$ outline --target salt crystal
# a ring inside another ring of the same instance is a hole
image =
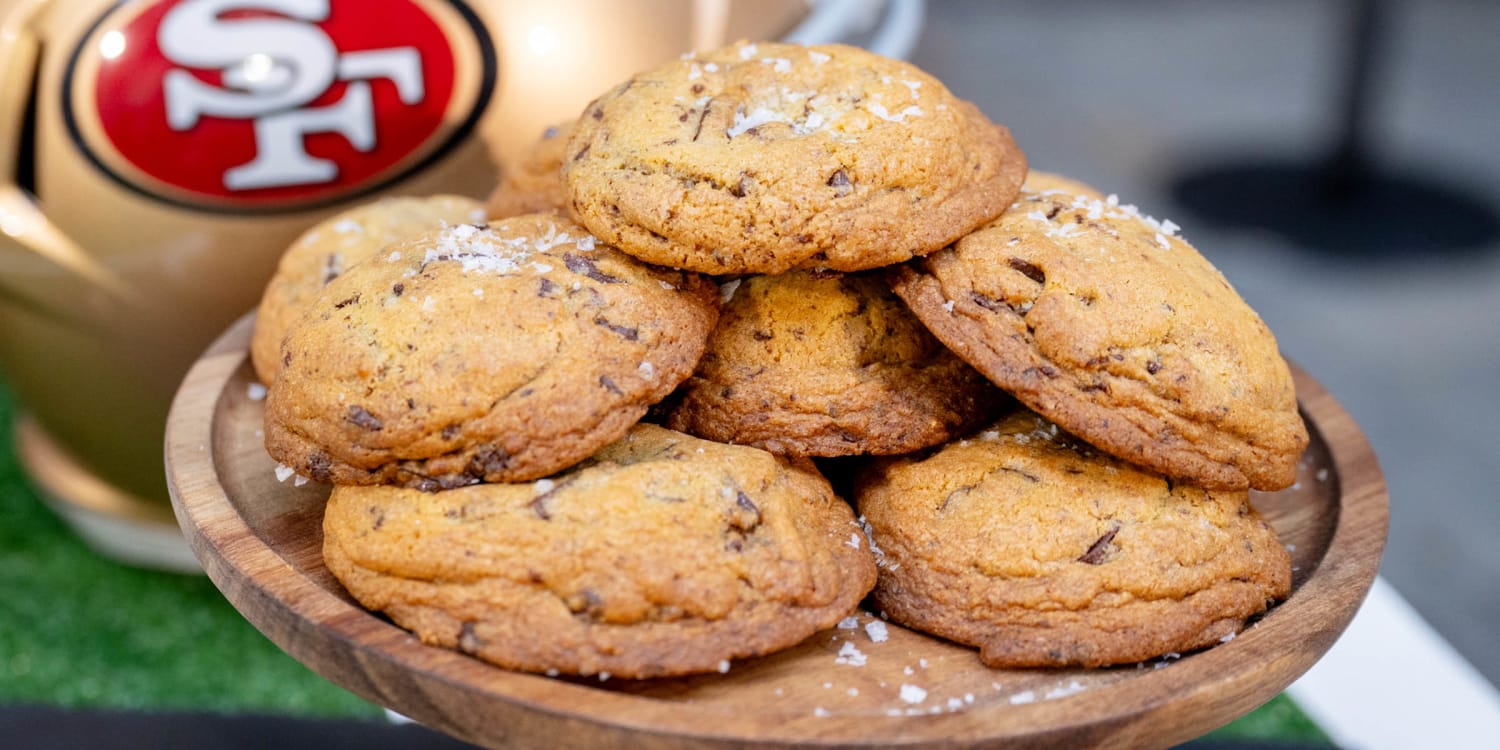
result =
[[[657,374],[654,365],[648,361],[642,361],[638,367],[638,372],[643,379],[649,381],[654,381]]]
[[[1035,693],[1030,690],[1011,695],[1008,702],[1012,705],[1019,705],[1034,702],[1036,698]]]
[[[660,287],[665,290],[670,291],[675,291],[676,287],[670,283],[663,280],[658,281]]]
[[[925,701],[927,695],[927,691],[920,687],[908,684],[902,684],[899,689],[899,696],[902,701],[913,704],[919,704]]]
[[[860,667],[865,665],[867,661],[867,656],[863,653],[851,642],[845,642],[835,660],[835,664],[843,664],[851,666]]]
[[[1327,468],[1320,468],[1316,474],[1316,480],[1320,482],[1326,481],[1329,477],[1329,473]]]
[[[884,621],[874,620],[865,625],[865,631],[872,642],[878,643],[887,641],[889,637],[888,627]]]
[[[1176,232],[1180,230],[1180,226],[1169,220],[1161,220],[1161,231],[1168,236],[1175,236]]]
[[[279,462],[275,468],[275,475],[278,481],[283,483],[295,473],[295,469],[280,463]]]
[[[611,678],[611,673],[607,671],[603,671],[598,673],[598,679],[602,682],[606,681]]]
[[[388,262],[399,262],[402,257],[401,253],[398,251],[392,251],[387,257]]]
[[[928,668],[928,663],[927,659],[923,658],[918,660],[919,667],[924,669]]]
[[[590,235],[586,235],[579,238],[574,243],[576,248],[583,251],[594,251],[596,239]]]
[[[690,68],[688,76],[688,80],[696,80],[702,76],[702,70],[700,66],[695,63]]]
[[[557,677],[560,673],[558,669],[550,668],[545,671],[545,675],[549,677]]]
[[[779,73],[786,73],[791,71],[791,60],[783,58],[763,58],[761,62],[773,65],[773,71]]]
[[[435,301],[433,297],[429,295],[424,298],[421,308],[422,312],[431,312],[435,307]]]
[[[359,232],[363,229],[360,224],[351,220],[346,219],[338,222],[333,225],[333,230],[341,234],[349,234]]]
[[[838,629],[851,630],[859,628],[859,620],[857,615],[852,615],[842,619],[837,625]]]
[[[831,56],[815,50],[808,50],[808,57],[816,64],[821,64],[831,60]]]
[[[1237,632],[1231,631],[1220,637],[1219,640],[1220,643],[1227,643],[1233,640],[1237,637]]]
[[[853,697],[859,695],[859,691],[857,688],[849,687],[846,692],[849,696]]]
[[[910,666],[905,666],[903,669],[903,673],[908,676],[914,674],[914,669]]]
[[[717,667],[717,671],[722,674],[729,672],[731,667],[731,663],[728,659],[719,661]]]
[[[253,401],[261,401],[267,396],[267,388],[263,384],[257,383],[250,383],[247,387],[247,398]]]
[[[947,300],[942,306],[945,311],[951,313],[954,311],[955,302],[952,300]]]
[[[712,62],[704,63],[703,69],[711,73],[715,73],[719,71],[719,68],[717,64]]]
[[[882,119],[887,121],[901,123],[908,117],[915,117],[922,116],[925,112],[915,105],[909,106],[898,112],[893,114],[888,111],[881,103],[872,101],[867,105],[867,109],[873,114]]]
[[[733,124],[727,131],[728,138],[735,138],[749,130],[773,122],[787,122],[787,118],[783,114],[765,107],[756,107],[747,114],[742,109],[736,111]]]
[[[950,698],[947,702],[947,708],[951,711],[955,711],[963,707],[963,701],[958,698]]]
[[[1170,249],[1170,245],[1164,234],[1158,231],[1155,235],[1156,242],[1160,245],[1162,249]]]
[[[1046,699],[1052,699],[1069,696],[1087,689],[1081,684],[1075,680],[1068,685],[1057,687],[1047,692],[1044,697]]]
[[[484,296],[484,292],[482,288],[477,287],[472,290],[472,294],[477,297],[481,298]]]
[[[861,546],[860,539],[860,535],[857,533],[852,533],[850,539],[845,542],[845,545],[859,550]]]
[[[487,218],[487,214],[486,210],[482,208],[478,208],[471,211],[469,215],[470,220],[476,222],[484,222]]]
[[[739,279],[734,279],[724,283],[720,287],[721,302],[727,304],[733,297],[741,283]]]
[[[972,704],[975,700],[975,696],[971,693],[966,693],[963,697],[964,702],[968,704]]]
[[[544,494],[553,490],[556,486],[553,480],[544,478],[536,481],[532,486],[533,490],[536,494]]]
[[[539,262],[533,262],[531,265],[533,269],[539,273],[547,273],[555,269],[551,265]]]
[[[815,707],[813,712],[815,716],[826,717],[831,714],[825,709],[821,707]]]
[[[1038,210],[1035,210],[1028,212],[1027,217],[1030,219],[1046,223],[1050,223],[1050,221],[1046,215],[1046,214]]]
[[[293,487],[301,487],[307,484],[309,479],[306,477],[299,474],[293,477]]]
[[[739,55],[742,60],[748,60],[756,56],[758,52],[758,46],[754,44],[749,44],[741,48]]]
[[[824,682],[822,686],[825,689],[831,689],[832,687],[832,683],[830,682]]]

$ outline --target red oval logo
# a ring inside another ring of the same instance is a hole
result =
[[[171,0],[121,5],[101,18],[75,51],[67,78],[66,115],[75,139],[98,167],[131,189],[171,203],[218,210],[284,210],[308,208],[376,190],[419,170],[468,134],[487,103],[495,78],[495,54],[488,35],[472,11],[461,3],[412,0]]]

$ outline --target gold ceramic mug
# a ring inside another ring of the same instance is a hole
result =
[[[0,0],[0,372],[21,407],[16,439],[23,463],[46,499],[90,541],[107,553],[139,564],[194,568],[172,519],[163,476],[160,441],[171,396],[193,358],[227,325],[255,305],[281,251],[299,232],[334,211],[387,194],[458,193],[483,198],[497,180],[497,163],[521,152],[548,124],[575,115],[593,96],[632,73],[694,48],[710,48],[730,38],[779,38],[808,13],[805,2],[505,0]]]

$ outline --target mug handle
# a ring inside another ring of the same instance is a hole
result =
[[[137,296],[124,282],[96,260],[47,218],[35,198],[15,183],[20,155],[23,113],[28,111],[26,99],[34,90],[33,82],[40,49],[30,21],[47,0],[20,0],[0,21],[0,267],[7,254],[28,251],[71,273],[119,301],[138,304]]]

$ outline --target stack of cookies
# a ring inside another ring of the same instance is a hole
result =
[[[1306,440],[1289,371],[1264,323],[1172,226],[1077,182],[1029,170],[1011,135],[918,68],[850,47],[742,43],[631,77],[543,136],[531,157],[508,173],[486,207],[448,196],[363,206],[311,229],[286,255],[262,302],[252,346],[257,375],[268,384],[265,443],[283,471],[334,485],[324,519],[326,564],[357,600],[432,642],[517,670],[640,678],[728,670],[731,661],[783,650],[846,617],[868,596],[892,621],[976,647],[989,666],[1093,666],[1137,661],[1225,641],[1290,589],[1290,558],[1249,504],[1249,490],[1289,487]]]

